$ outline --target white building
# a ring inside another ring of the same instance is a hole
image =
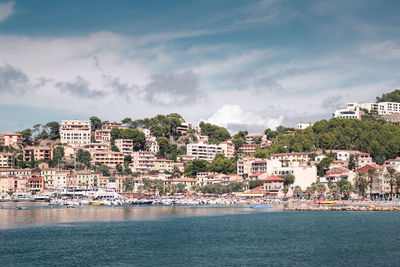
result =
[[[348,103],[346,108],[337,110],[334,112],[333,117],[337,118],[354,119],[361,119],[360,106],[359,104],[355,103]]]
[[[213,160],[216,154],[224,154],[224,152],[221,146],[217,145],[198,143],[187,144],[187,154],[192,156],[196,159],[201,159],[209,161]]]
[[[297,129],[302,130],[306,129],[307,128],[312,126],[314,124],[311,122],[307,122],[299,121],[301,122],[297,122],[296,127],[297,125]]]
[[[303,164],[298,163],[300,162],[293,162],[287,167],[285,167],[275,168],[274,173],[276,175],[283,175],[290,174],[294,175],[295,179],[294,183],[290,186],[290,190],[293,190],[295,186],[299,186],[304,190],[313,183],[317,182],[317,170],[316,166],[310,166]]]
[[[386,102],[372,103],[371,102],[367,103],[361,104],[361,108],[367,109],[370,113],[371,110],[375,110],[377,111],[379,115],[384,115],[389,114],[400,113],[400,103],[392,102]]]
[[[77,146],[82,146],[86,144],[89,144],[91,139],[91,128],[90,123],[89,121],[69,120],[64,120],[61,122],[60,133],[61,143],[70,144],[68,145]]]

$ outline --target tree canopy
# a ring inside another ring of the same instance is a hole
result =
[[[400,102],[400,91],[399,89],[395,89],[394,91],[387,93],[381,95],[383,96],[379,97],[376,97],[377,102]]]
[[[201,130],[201,134],[209,137],[209,143],[220,144],[218,143],[223,142],[231,138],[230,134],[226,128],[211,124],[210,123],[200,122],[199,127],[200,125]]]

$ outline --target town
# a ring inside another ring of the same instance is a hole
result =
[[[365,138],[352,133],[355,139],[339,143],[334,140],[337,136],[330,137],[321,131],[322,125],[330,132],[339,131],[340,124],[351,123],[361,123],[360,127],[380,125],[399,128],[400,103],[382,101],[364,104],[350,103],[346,109],[337,110],[331,120],[315,122],[298,122],[296,128],[288,128],[281,126],[274,130],[266,129],[264,133],[252,134],[242,130],[232,136],[225,128],[203,122],[198,125],[185,121],[181,115],[174,113],[141,120],[124,119],[120,122],[103,121],[94,116],[87,120],[63,120],[59,123],[51,122],[18,132],[11,131],[0,134],[0,200],[5,201],[49,201],[54,198],[67,200],[84,199],[86,204],[120,203],[116,199],[130,199],[132,203],[171,203],[171,201],[157,202],[154,198],[171,197],[191,198],[189,204],[214,203],[236,203],[241,199],[327,199],[334,200],[343,199],[396,200],[400,183],[400,172],[399,143],[391,143],[391,137],[385,137],[391,152],[376,141],[378,147],[370,148],[374,143],[373,138],[366,140],[366,147],[354,140]],[[220,196],[221,201],[199,200],[199,196]],[[392,139],[399,140],[395,131]],[[343,141],[348,137],[339,133]],[[342,128],[346,135],[349,129]],[[298,145],[296,139],[303,139]],[[394,94],[397,90],[382,97]]]

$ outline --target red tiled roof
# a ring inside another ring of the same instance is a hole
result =
[[[265,181],[284,181],[286,180],[282,178],[274,175],[264,178],[260,178],[260,180]]]

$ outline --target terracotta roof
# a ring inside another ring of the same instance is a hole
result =
[[[269,176],[265,178],[260,178],[260,180],[265,181],[284,181],[286,180],[282,178],[274,175],[270,176]]]

